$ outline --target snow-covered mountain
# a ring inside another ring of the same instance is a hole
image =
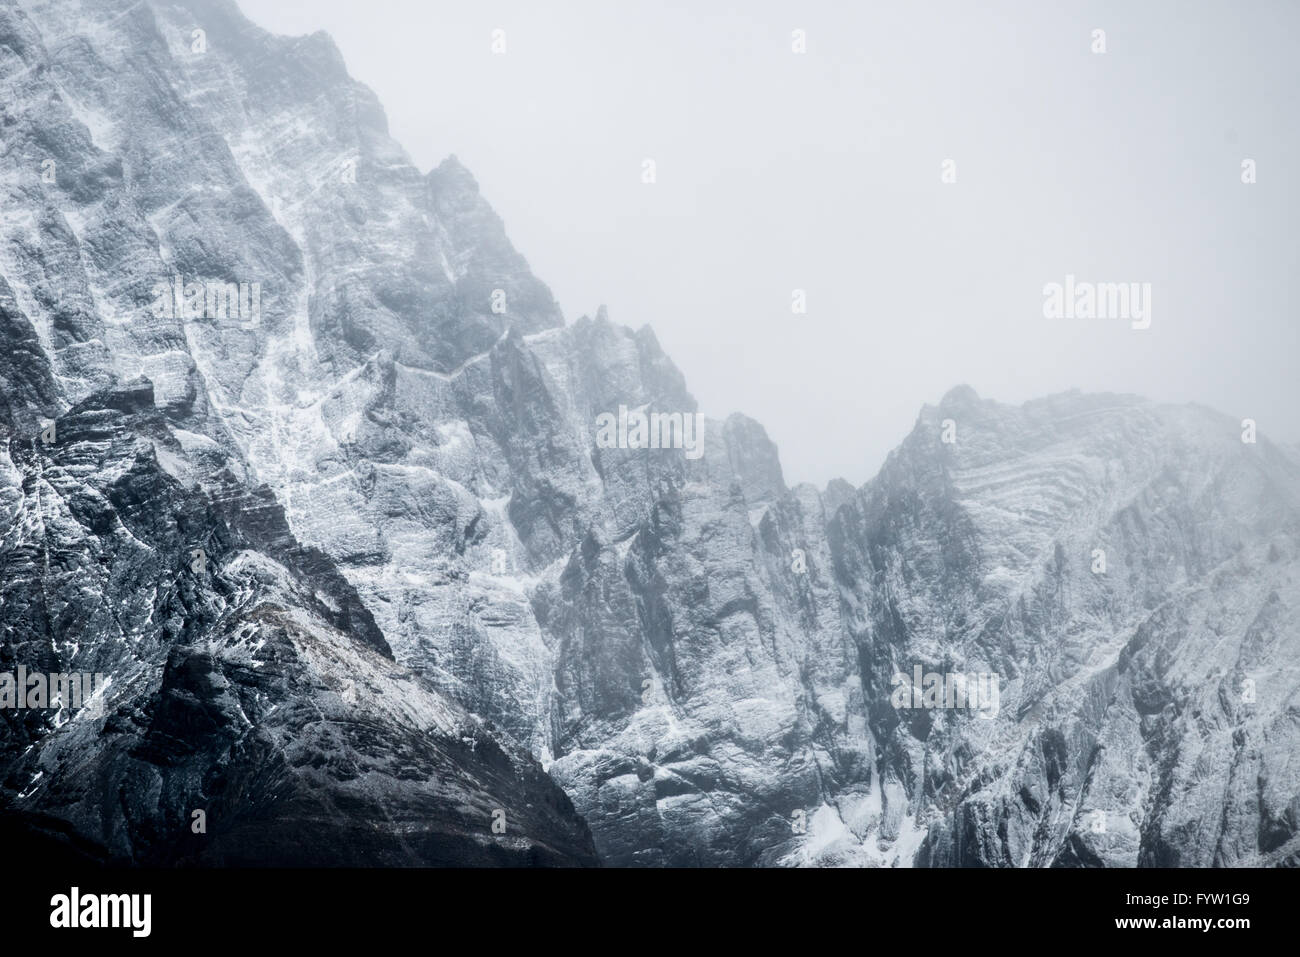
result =
[[[0,822],[94,857],[154,862],[1071,865],[1299,863],[1300,761],[1293,695],[1300,684],[1300,458],[1209,410],[1073,392],[1012,409],[958,388],[921,414],[913,431],[866,487],[786,487],[775,446],[751,419],[705,420],[702,456],[680,448],[608,447],[596,423],[621,409],[690,416],[698,407],[649,329],[627,331],[600,311],[568,325],[455,158],[422,175],[390,137],[375,97],[350,78],[328,37],[275,38],[225,0],[0,0],[0,440],[0,668],[108,674],[103,711],[11,711],[0,716]],[[895,676],[916,670],[995,676],[997,712],[894,707]],[[187,285],[235,283],[224,311]]]

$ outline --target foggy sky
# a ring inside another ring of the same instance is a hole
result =
[[[780,447],[787,481],[867,480],[912,426],[921,405],[966,382],[984,396],[1014,403],[1075,387],[1197,402],[1258,422],[1262,437],[1300,439],[1297,314],[1300,61],[1293,53],[1300,9],[1296,3],[914,3],[531,0],[239,0],[246,15],[276,33],[330,32],[356,78],[376,90],[393,133],[423,171],[454,152],[472,172],[536,275],[550,286],[570,322],[606,303],[612,320],[635,328],[650,323],[709,417],[742,411],[760,421]],[[1081,281],[1151,283],[1151,328],[1113,320],[1043,318],[1043,287],[1071,274]],[[807,314],[790,312],[794,289],[807,290]],[[1258,183],[1242,184],[1241,162],[1255,159]],[[807,54],[790,50],[795,28],[807,32]],[[493,29],[505,30],[507,53],[491,52]],[[1106,53],[1091,53],[1093,29],[1105,30]],[[941,183],[943,160],[955,160],[957,182]],[[656,184],[641,182],[646,158],[656,162]]]

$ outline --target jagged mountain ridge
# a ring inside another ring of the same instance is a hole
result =
[[[1206,411],[1159,406],[1129,397],[1065,395],[1011,410],[959,388],[922,414],[913,433],[866,488],[786,488],[774,444],[744,416],[707,424],[705,455],[596,447],[593,419],[622,405],[692,413],[697,405],[649,330],[631,333],[599,315],[566,326],[548,290],[530,274],[466,170],[453,159],[422,176],[387,135],[383,113],[325,37],[272,38],[218,0],[181,4],[23,0],[0,5],[6,189],[0,313],[13,356],[3,368],[11,444],[32,443],[41,422],[97,395],[141,394],[137,376],[152,383],[150,442],[160,463],[212,495],[274,496],[293,547],[255,541],[250,550],[282,568],[267,600],[310,616],[313,634],[349,634],[347,659],[388,651],[410,678],[377,696],[431,695],[429,708],[470,711],[508,755],[517,741],[544,763],[590,826],[601,860],[615,864],[1190,864],[1294,861],[1297,785],[1287,636],[1294,635],[1297,466],[1266,442],[1242,445],[1236,424]],[[996,719],[890,707],[890,677],[916,664],[1003,675],[1002,709]],[[262,313],[257,323],[155,316],[152,289],[172,277],[260,282]],[[524,828],[540,859],[589,860],[591,844],[554,794],[557,812]],[[470,759],[460,797],[421,797],[423,815],[449,813],[483,844],[485,775]],[[308,553],[329,590],[360,606],[345,628],[288,584]],[[520,755],[500,782],[519,807],[548,791]],[[75,821],[49,784],[9,806]],[[350,860],[419,861],[429,848],[378,849],[359,844]],[[19,796],[58,735],[5,773]],[[342,680],[341,669],[298,647],[323,684]],[[233,655],[243,633],[224,617],[217,627]],[[1256,704],[1244,707],[1236,686],[1257,678]],[[1107,550],[1107,574],[1088,571],[1095,547]],[[299,684],[284,692],[287,703],[321,696]],[[379,723],[409,740],[410,728],[389,714]],[[942,419],[957,423],[957,443],[940,442]],[[1085,822],[1100,809],[1110,824],[1100,833]],[[240,859],[239,831],[219,859]],[[155,655],[153,682],[174,673]],[[340,786],[310,781],[309,796]]]

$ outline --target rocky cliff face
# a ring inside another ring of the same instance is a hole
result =
[[[101,709],[5,709],[0,794],[6,829],[101,860],[259,864],[594,864],[590,831],[526,749],[450,700],[416,669],[396,658],[359,574],[390,550],[361,514],[343,520],[326,494],[312,502],[309,484],[331,485],[363,468],[379,511],[392,486],[382,398],[400,360],[439,368],[499,339],[500,329],[458,302],[466,294],[444,275],[367,254],[366,246],[389,244],[367,216],[420,222],[426,237],[458,220],[478,246],[444,249],[452,258],[511,263],[500,229],[452,173],[420,178],[407,166],[337,203],[356,230],[313,256],[313,230],[329,230],[284,214],[256,172],[284,157],[239,157],[240,143],[261,145],[252,118],[273,113],[295,128],[311,121],[291,97],[324,96],[315,118],[337,130],[340,106],[351,150],[379,169],[393,157],[361,145],[382,134],[382,115],[344,77],[337,55],[326,42],[283,43],[259,34],[229,5],[201,5],[209,53],[191,53],[191,14],[177,7],[96,3],[0,5],[0,73],[3,77],[4,199],[0,332],[3,336],[1,670],[106,674]],[[193,280],[259,284],[258,315],[160,309],[157,288]],[[411,504],[454,515],[465,497],[434,481],[410,485]],[[247,88],[238,69],[264,55],[281,72]],[[317,510],[338,535],[322,550],[300,518]],[[322,449],[298,417],[334,424],[340,441]],[[397,356],[375,347],[403,322],[413,326]],[[438,316],[410,312],[425,294],[443,304]],[[342,382],[313,396],[300,393],[308,381],[331,382],[333,368]],[[523,303],[539,286],[526,279],[511,288]],[[386,276],[382,303],[365,274]],[[429,547],[475,533],[460,527]],[[329,103],[336,83],[347,105]],[[413,264],[429,250],[403,250]]]
[[[222,1],[0,0],[4,216],[0,217],[1,666],[109,674],[103,712],[5,712],[0,787],[3,819],[114,859],[211,862],[470,863],[1020,865],[1297,863],[1300,782],[1294,714],[1300,467],[1293,452],[1241,441],[1238,424],[1204,410],[1074,393],[1011,409],[958,389],[922,413],[913,432],[867,487],[789,488],[763,428],[741,416],[704,423],[702,453],[602,443],[596,421],[621,409],[689,416],[697,405],[649,330],[626,331],[599,314],[567,324],[456,160],[422,176],[387,135],[383,113],[325,37],[273,38]],[[999,680],[997,712],[893,707],[894,675],[981,672]],[[256,309],[209,308],[202,282],[257,285]],[[212,823],[204,836],[189,827],[199,807]]]
[[[1243,444],[1239,424],[1204,409],[1159,407],[1130,397],[1065,395],[1011,409],[981,401],[967,389],[951,392],[937,410],[928,409],[879,477],[836,514],[831,536],[841,543],[840,579],[860,610],[851,626],[871,665],[863,686],[880,689],[891,669],[918,661],[937,671],[993,672],[1003,679],[998,717],[952,720],[958,712],[875,708],[875,737],[884,746],[882,773],[900,780],[928,820],[918,864],[1196,866],[1294,862],[1296,799],[1293,678],[1288,670],[1297,635],[1297,487],[1295,466],[1268,443]],[[956,422],[957,443],[941,443],[943,419]],[[873,588],[850,585],[867,570]]]

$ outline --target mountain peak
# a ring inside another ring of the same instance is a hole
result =
[[[476,193],[479,192],[479,186],[476,179],[466,165],[465,166],[453,152],[445,158],[429,174],[430,178],[436,180],[440,186],[455,188]]]
[[[958,384],[946,392],[940,401],[940,409],[956,409],[978,405],[982,401],[973,387],[967,384]]]

